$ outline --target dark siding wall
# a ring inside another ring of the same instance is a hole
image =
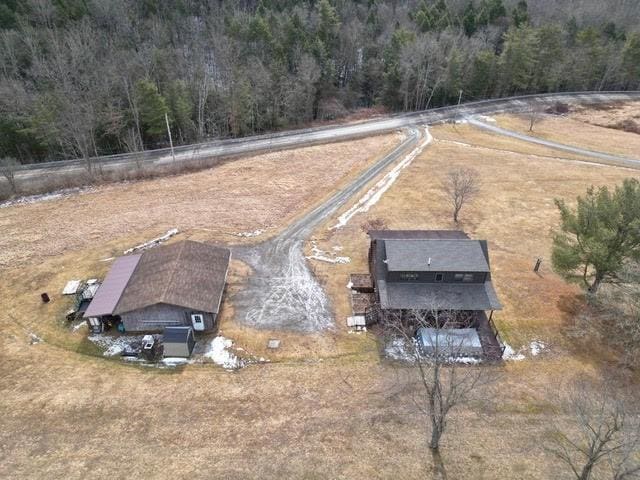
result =
[[[122,314],[121,317],[126,332],[159,331],[163,330],[167,326],[192,326],[190,314],[195,313],[200,313],[204,315],[205,327],[206,330],[212,330],[215,326],[216,317],[215,314],[200,312],[172,305],[164,304],[157,304],[145,308]]]
[[[461,282],[457,282],[453,279],[456,273],[460,273],[464,274],[466,272],[388,272],[387,281],[392,282],[404,282],[427,283],[435,282],[436,273],[443,273],[443,283],[463,283]],[[485,283],[487,274],[483,272],[475,272],[473,275],[473,281],[469,283]],[[416,274],[418,278],[412,279],[403,278],[403,274],[407,273],[411,275]]]

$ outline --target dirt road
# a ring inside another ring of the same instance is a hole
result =
[[[466,115],[493,114],[503,112],[515,112],[530,108],[531,104],[550,105],[557,102],[570,103],[607,103],[640,100],[640,92],[578,92],[572,93],[531,95],[471,102],[459,106],[437,108],[419,112],[393,115],[384,118],[343,125],[331,125],[322,127],[287,131],[278,133],[234,139],[221,140],[198,144],[176,147],[173,156],[169,149],[161,149],[130,154],[122,154],[95,158],[90,162],[105,172],[134,166],[139,163],[151,167],[156,166],[160,167],[176,162],[241,156],[263,152],[295,148],[306,145],[336,142],[375,135],[417,125],[428,124],[456,119]],[[22,166],[16,173],[16,179],[26,187],[28,183],[35,183],[75,173],[83,173],[87,167],[87,162],[76,159]]]
[[[233,249],[234,256],[246,262],[252,267],[253,271],[245,287],[235,295],[232,301],[236,310],[236,317],[238,321],[255,328],[284,329],[309,332],[331,328],[334,323],[329,300],[320,284],[309,268],[303,252],[304,242],[306,238],[316,226],[343,205],[386,168],[397,160],[414,153],[416,149],[423,149],[426,145],[424,129],[412,128],[403,142],[390,153],[366,170],[356,179],[344,189],[338,192],[322,204],[292,224],[277,237],[252,247],[241,246]]]
[[[527,135],[483,122],[473,115],[465,117],[469,124],[487,131],[517,139],[519,140],[544,146],[597,159],[608,165],[612,165],[635,168],[640,168],[640,160],[630,158],[592,150],[583,148],[576,147],[536,137]]]

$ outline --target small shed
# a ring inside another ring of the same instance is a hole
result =
[[[194,333],[192,327],[165,327],[163,335],[163,343],[164,349],[163,353],[164,357],[190,357],[195,345]]]

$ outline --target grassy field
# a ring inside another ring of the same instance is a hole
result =
[[[267,227],[272,234],[394,145],[398,137],[390,136],[314,149],[314,158],[286,151],[304,173],[283,169],[281,159],[264,156],[232,163],[214,170],[129,185],[121,185],[56,202],[0,209],[0,223],[8,230],[0,240],[4,262],[1,279],[0,339],[0,416],[0,478],[262,478],[341,479],[432,478],[432,461],[425,448],[425,426],[414,404],[417,387],[404,379],[412,372],[380,360],[374,334],[348,334],[344,321],[349,312],[347,274],[366,271],[367,236],[360,227],[370,219],[381,219],[391,228],[462,228],[473,237],[488,239],[495,285],[505,309],[494,316],[504,337],[516,350],[523,346],[527,359],[492,368],[500,378],[453,415],[441,452],[450,479],[541,479],[568,478],[542,448],[551,428],[569,422],[559,411],[555,394],[577,375],[604,377],[620,372],[611,349],[576,335],[576,318],[586,308],[578,289],[565,283],[549,270],[550,231],[558,222],[553,198],[573,199],[590,185],[613,185],[638,171],[584,163],[557,152],[480,132],[466,125],[431,128],[435,141],[404,172],[375,206],[339,230],[329,230],[335,219],[318,228],[312,239],[324,250],[341,247],[340,255],[352,257],[349,264],[310,263],[329,293],[336,315],[337,330],[323,335],[296,335],[280,332],[256,332],[234,324],[232,302],[225,302],[222,331],[252,353],[261,354],[268,336],[283,338],[283,348],[270,362],[231,373],[209,365],[193,365],[172,370],[138,367],[81,353],[95,353],[82,330],[72,333],[58,320],[69,305],[56,294],[49,305],[39,303],[40,291],[59,292],[67,279],[103,275],[110,263],[99,261],[119,254],[126,248],[175,226],[185,231],[179,237],[220,241],[239,240],[228,233]],[[483,185],[476,201],[463,210],[460,225],[454,225],[439,185],[448,167],[470,165],[479,171]],[[229,290],[240,288],[247,274],[245,265],[233,262]],[[91,213],[75,232],[55,225],[70,226],[83,210]],[[548,345],[539,356],[532,356],[527,346],[535,339]],[[537,256],[545,259],[540,277],[531,271]],[[627,371],[629,390],[637,391],[638,379]],[[32,331],[45,339],[43,343],[29,344]],[[610,130],[620,143],[632,134]],[[254,206],[242,210],[243,200]]]
[[[230,161],[216,168],[194,173],[130,183],[124,183],[94,188],[85,193],[61,199],[0,209],[0,226],[4,234],[0,237],[0,270],[21,264],[106,243],[111,239],[128,239],[132,246],[159,235],[172,227],[187,232],[191,237],[235,244],[241,240],[235,233],[265,230],[267,235],[272,235],[329,191],[345,182],[369,163],[397,144],[400,138],[394,134],[355,141],[272,153]]]
[[[528,115],[505,115],[500,117],[499,126],[508,129],[567,145],[624,156],[635,159],[640,158],[640,135],[628,132],[621,131],[592,124],[587,121],[593,118],[593,113],[582,112],[574,115],[564,116],[543,115],[534,123],[533,132],[529,131],[530,119]]]

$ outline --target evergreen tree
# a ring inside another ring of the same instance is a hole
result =
[[[166,135],[166,125],[165,114],[169,113],[165,98],[159,93],[156,85],[150,79],[141,79],[136,84],[136,92],[138,100],[139,113],[144,135],[151,139]]]
[[[528,8],[527,2],[524,0],[520,0],[517,4],[512,13],[512,17],[513,23],[515,27],[519,27],[524,24],[525,24],[529,21]]]
[[[552,263],[555,271],[569,281],[577,281],[584,285],[590,293],[596,294],[602,282],[615,280],[626,262],[640,260],[640,182],[635,179],[627,179],[611,193],[607,187],[588,189],[585,197],[578,197],[576,209],[569,208],[563,200],[555,200],[560,212],[561,220],[560,230],[553,237]]]

